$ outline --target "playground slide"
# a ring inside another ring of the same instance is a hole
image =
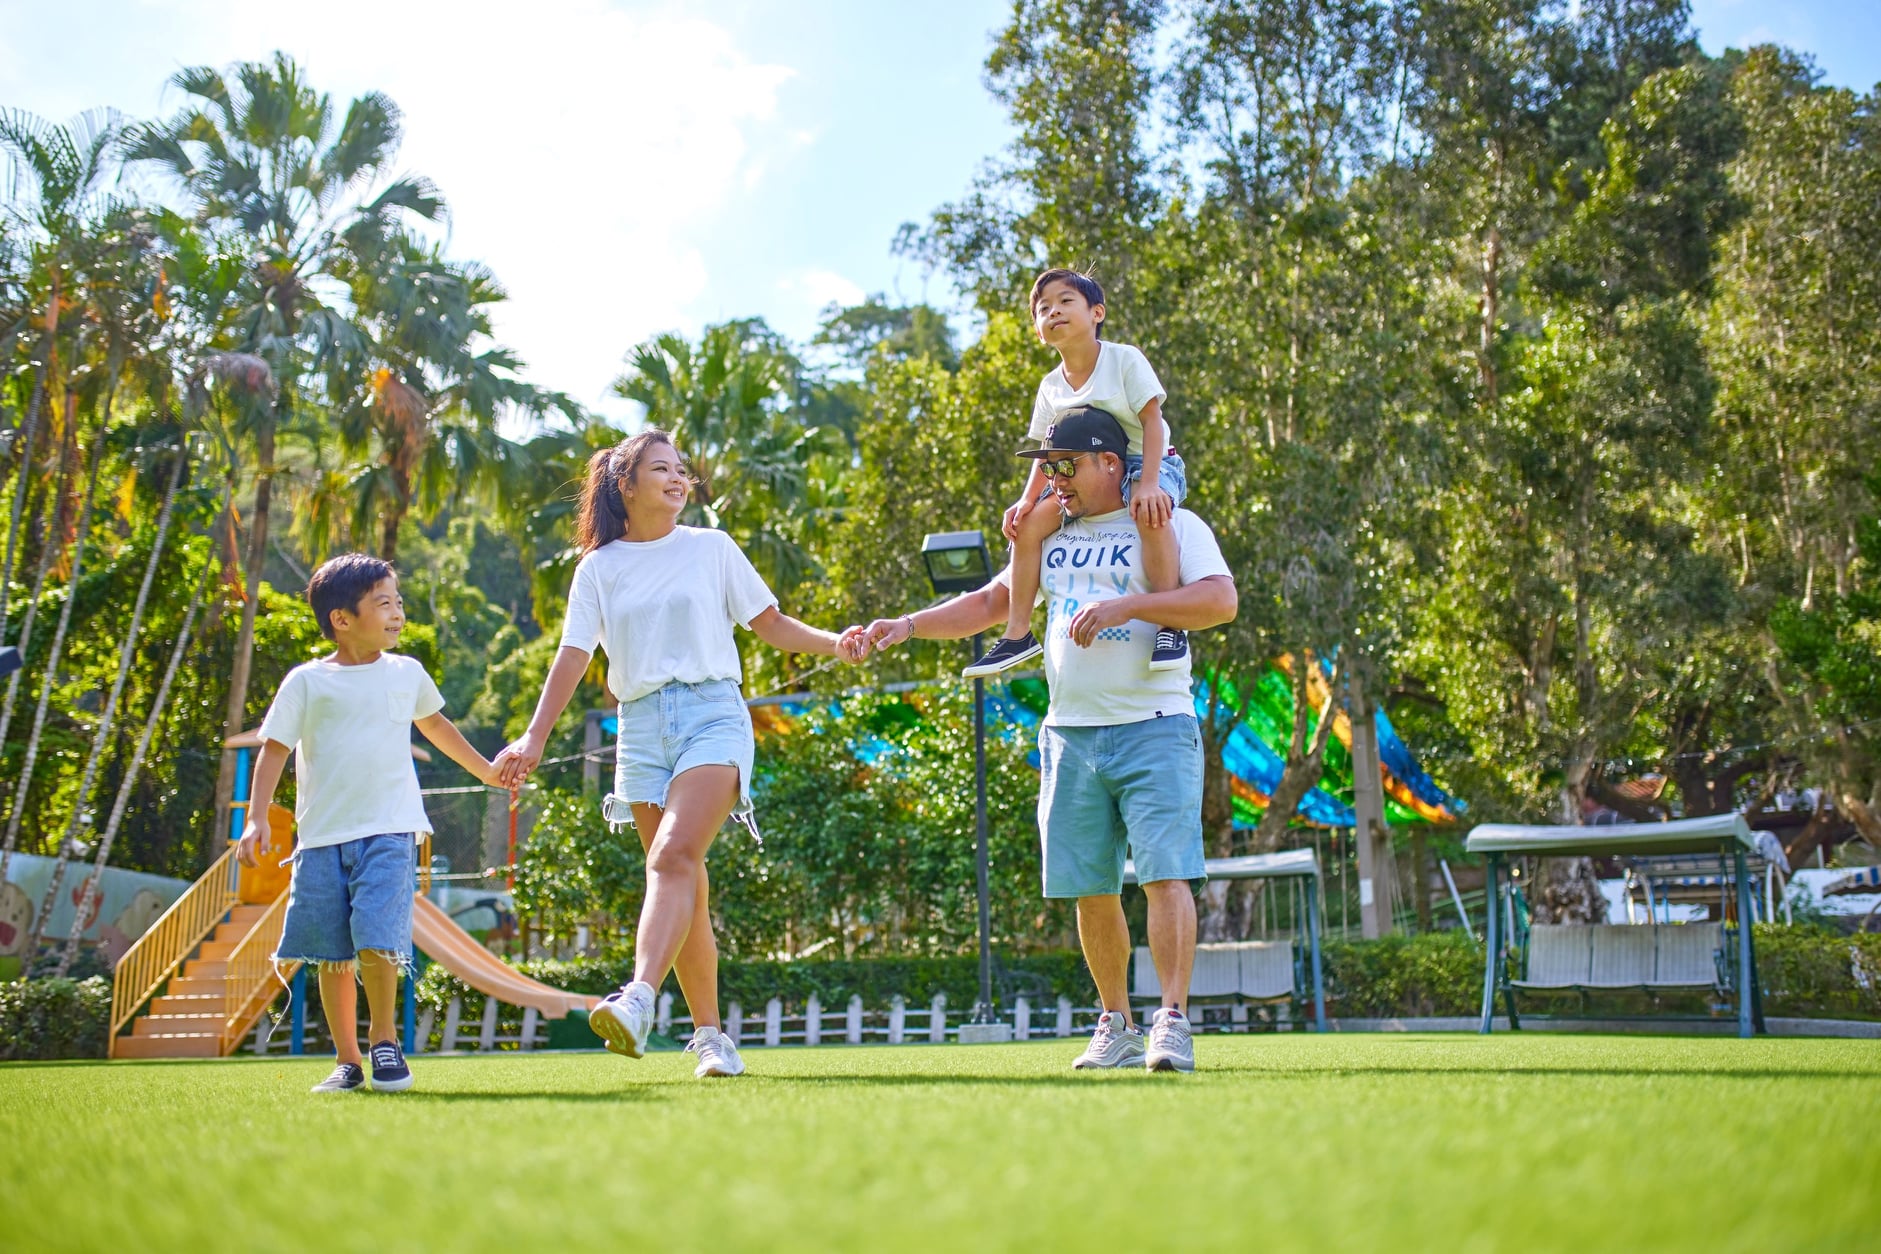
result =
[[[533,1009],[552,1019],[560,1019],[574,1011],[589,1011],[601,998],[564,992],[525,977],[490,952],[478,941],[458,926],[441,908],[422,895],[415,895],[412,924],[415,946],[465,984],[507,1004]]]

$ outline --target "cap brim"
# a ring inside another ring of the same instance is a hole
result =
[[[1056,455],[1073,455],[1078,450],[1050,448],[1021,449],[1015,455],[1020,457],[1038,459]]]

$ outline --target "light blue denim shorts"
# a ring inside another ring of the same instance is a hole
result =
[[[1172,451],[1165,454],[1160,466],[1158,477],[1159,486],[1171,497],[1174,506],[1180,507],[1186,497],[1186,466],[1179,455]],[[1131,454],[1125,456],[1125,473],[1123,491],[1125,502],[1129,501],[1133,490],[1142,477],[1143,459],[1141,455]]]
[[[739,685],[732,680],[714,680],[696,684],[674,681],[651,693],[619,706],[615,786],[603,804],[604,817],[611,823],[632,823],[632,804],[653,804],[665,807],[672,779],[687,770],[700,765],[732,765],[739,770],[739,797],[731,816],[757,835],[750,793],[754,754],[753,724]]]
[[[1089,727],[1040,726],[1041,783],[1038,812],[1043,854],[1043,893],[1048,899],[1115,895],[1122,890],[1126,849],[1135,862],[1137,882],[1206,879],[1201,818],[1203,758],[1197,721],[1193,715],[1169,715],[1126,724]]]
[[[411,952],[411,923],[415,878],[416,841],[412,832],[369,836],[331,845],[296,850],[281,940],[275,955],[278,961],[351,962],[361,950],[383,951],[404,961]]]
[[[1174,506],[1180,507],[1186,497],[1186,466],[1180,456],[1172,451],[1165,454],[1160,467],[1158,481],[1163,490],[1171,496]],[[1125,471],[1122,492],[1127,506],[1134,486],[1141,480],[1143,461],[1142,455],[1129,454],[1124,457]],[[1043,502],[1055,495],[1049,483],[1036,500]]]

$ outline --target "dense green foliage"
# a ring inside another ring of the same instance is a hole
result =
[[[796,346],[748,317],[629,347],[616,391],[677,432],[703,481],[687,519],[729,530],[796,612],[827,625],[904,612],[927,599],[917,548],[929,529],[993,526],[1023,477],[1014,459],[1038,377],[1053,363],[1028,326],[1024,293],[1044,264],[1091,266],[1110,292],[1106,334],[1142,346],[1167,386],[1169,427],[1241,588],[1240,618],[1194,640],[1199,663],[1241,680],[1282,654],[1335,660],[1334,694],[1352,710],[1382,700],[1432,769],[1483,818],[1579,818],[1600,805],[1641,820],[1766,805],[1778,790],[1814,786],[1823,812],[1788,839],[1799,860],[1836,824],[1881,847],[1881,756],[1875,752],[1873,466],[1881,449],[1881,143],[1876,95],[1825,86],[1807,60],[1774,46],[1705,56],[1681,0],[1549,1],[1018,0],[993,40],[985,78],[1015,137],[960,197],[897,235],[897,248],[950,276],[971,307],[956,314],[873,299],[829,313],[814,345]],[[174,114],[146,123],[93,114],[62,127],[9,112],[0,139],[14,175],[0,233],[0,498],[7,531],[0,638],[24,641],[29,666],[6,688],[0,745],[8,849],[71,853],[187,876],[215,854],[233,767],[216,740],[255,723],[284,670],[319,646],[292,592],[326,552],[352,545],[399,558],[418,652],[476,743],[492,751],[523,726],[549,664],[572,560],[569,487],[592,452],[620,439],[491,339],[498,278],[437,242],[443,192],[392,165],[402,119],[382,94],[336,103],[282,57],[175,76]],[[949,953],[971,936],[960,705],[951,696],[881,764],[826,729],[766,747],[762,849],[727,839],[715,868],[728,953]],[[547,934],[633,915],[635,844],[600,840],[572,802],[548,799],[522,891]],[[995,931],[1023,946],[1064,944],[1069,921],[1033,895],[1022,746],[995,747]],[[1236,832],[1219,750],[1233,714],[1207,720],[1209,852],[1298,843],[1288,801],[1321,776],[1303,701],[1277,803],[1256,833]],[[752,695],[846,683],[742,638]],[[882,657],[868,680],[932,679],[956,668],[963,647],[923,642]],[[597,664],[548,750],[557,759],[579,750],[581,708],[604,703]],[[1590,912],[1570,881],[1537,889],[1543,912]],[[1215,895],[1203,924],[1222,934],[1239,899]],[[156,695],[179,637],[181,673],[165,704]],[[1656,792],[1617,786],[1648,771],[1666,778]]]
[[[109,978],[99,975],[82,980],[58,979],[17,980],[0,983],[0,1061],[28,1060],[101,1059],[106,1053],[112,994]]]

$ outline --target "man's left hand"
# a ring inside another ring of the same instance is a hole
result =
[[[1095,640],[1100,631],[1121,625],[1131,620],[1134,616],[1128,608],[1128,597],[1088,604],[1076,613],[1070,622],[1070,636],[1079,647],[1089,647]]]

